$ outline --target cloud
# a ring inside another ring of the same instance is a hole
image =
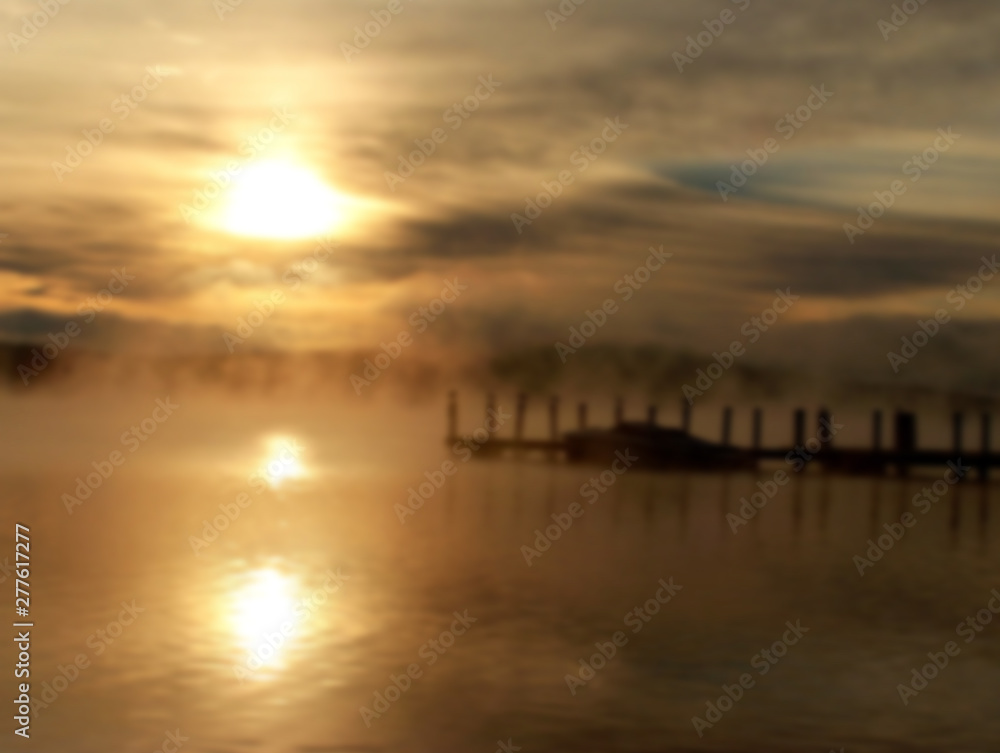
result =
[[[136,278],[92,337],[117,348],[149,343],[192,348],[245,313],[247,302],[275,288],[287,266],[308,253],[307,244],[263,244],[184,223],[177,207],[237,155],[242,141],[268,123],[272,106],[287,105],[298,117],[264,154],[296,157],[338,188],[384,207],[345,233],[340,249],[282,315],[282,339],[289,347],[318,342],[347,317],[375,337],[424,299],[429,281],[460,273],[475,283],[459,315],[443,320],[437,338],[455,348],[541,347],[608,296],[616,280],[640,264],[650,244],[676,254],[605,333],[609,340],[684,348],[721,343],[780,286],[805,296],[797,339],[776,335],[769,358],[795,356],[808,338],[828,339],[848,358],[850,338],[895,329],[973,272],[1000,240],[994,209],[1000,201],[995,40],[1000,32],[1000,8],[973,2],[930,3],[886,42],[875,24],[891,10],[860,0],[806,6],[791,0],[755,0],[681,74],[673,56],[732,3],[585,2],[553,32],[544,14],[559,3],[411,2],[349,63],[339,49],[371,15],[366,2],[243,3],[220,21],[210,6],[94,0],[85,14],[70,3],[30,43],[0,96],[14,149],[4,156],[5,187],[0,188],[0,269],[6,290],[17,292],[0,321],[5,338],[35,338],[83,299],[105,286],[112,269],[126,267]],[[963,138],[853,246],[842,227],[948,125]],[[50,165],[110,111],[110,102],[138,83],[153,64],[174,71],[62,184]],[[806,101],[811,87],[826,84],[836,95],[726,203],[715,187],[747,153],[775,134],[776,121]],[[394,193],[383,175],[442,122],[443,111],[475,89],[477,76],[491,74],[504,84]],[[520,235],[509,218],[561,170],[576,170],[569,157],[617,115],[630,127]],[[990,292],[976,316],[995,317]]]

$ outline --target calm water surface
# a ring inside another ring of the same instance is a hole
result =
[[[579,489],[598,469],[508,461],[463,461],[441,445],[440,407],[190,402],[157,429],[88,499],[68,513],[61,496],[121,443],[120,433],[152,410],[152,399],[113,400],[4,401],[5,425],[19,427],[4,439],[3,508],[32,529],[33,694],[54,688],[33,722],[33,750],[60,752],[160,750],[169,732],[181,731],[184,752],[494,751],[509,740],[524,751],[996,751],[1000,745],[1000,623],[986,625],[970,644],[955,633],[959,623],[985,607],[1000,582],[995,492],[971,483],[922,513],[909,501],[927,481],[830,478],[803,473],[734,535],[726,518],[762,476],[626,473],[591,505]],[[896,686],[952,639],[962,652],[906,707]],[[852,558],[909,509],[918,523],[861,578]],[[402,524],[394,506],[449,457],[459,470]],[[575,501],[585,513],[528,567],[521,550]],[[700,738],[691,722],[746,672],[755,684]],[[565,678],[620,630],[628,642],[573,695]],[[809,631],[762,675],[758,653],[781,639],[796,622]],[[627,615],[656,596],[661,579],[683,588],[643,622]],[[412,665],[419,676],[387,708],[376,698]],[[214,539],[205,525],[229,509],[229,515]],[[281,447],[298,447],[293,463],[282,460]],[[366,720],[361,707],[383,710]],[[247,479],[261,467],[268,479]]]

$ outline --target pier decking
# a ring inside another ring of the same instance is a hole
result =
[[[508,432],[479,429],[467,437],[459,434],[457,394],[449,393],[447,444],[464,443],[474,449],[479,457],[536,454],[550,460],[601,463],[613,458],[615,450],[629,449],[641,458],[637,465],[650,469],[693,468],[734,469],[756,468],[761,461],[803,462],[827,472],[856,474],[908,476],[912,468],[933,467],[949,469],[967,479],[974,473],[981,482],[989,479],[990,469],[1000,466],[1000,453],[991,452],[992,416],[983,412],[979,417],[979,449],[969,452],[963,445],[965,416],[961,413],[952,414],[952,449],[920,449],[917,445],[917,414],[898,410],[894,415],[892,447],[883,446],[884,412],[875,409],[871,416],[872,435],[870,448],[842,447],[836,441],[837,429],[829,410],[818,410],[813,435],[806,437],[807,411],[797,408],[792,415],[792,446],[775,447],[763,445],[763,412],[760,408],[753,409],[749,446],[738,446],[732,441],[733,408],[722,409],[720,439],[716,442],[691,434],[691,405],[681,400],[681,427],[667,428],[657,424],[657,407],[649,407],[645,422],[625,421],[623,399],[616,399],[612,427],[588,428],[588,404],[577,405],[577,428],[567,432],[559,431],[560,400],[553,396],[548,401],[548,438],[527,438],[524,431],[528,400],[524,393],[517,395],[512,436],[500,436]],[[486,400],[486,416],[496,416],[496,401],[492,394]]]

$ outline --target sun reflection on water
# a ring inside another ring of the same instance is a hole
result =
[[[272,488],[277,488],[287,479],[293,479],[300,478],[306,475],[306,470],[301,460],[303,451],[302,447],[296,440],[286,437],[279,436],[270,438],[267,443],[267,454],[257,472],[267,483]]]
[[[243,650],[256,660],[249,660],[249,670],[258,666],[280,666],[286,647],[297,639],[298,630],[296,608],[299,597],[300,585],[296,579],[273,568],[262,568],[248,573],[241,579],[242,583],[232,594],[230,614],[230,625],[234,636]]]

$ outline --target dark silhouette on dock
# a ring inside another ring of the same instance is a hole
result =
[[[869,448],[844,448],[835,443],[837,427],[829,410],[818,410],[815,434],[806,438],[807,412],[801,408],[793,411],[793,445],[789,447],[767,447],[763,445],[763,412],[760,408],[753,409],[750,446],[738,447],[732,441],[733,408],[723,408],[720,441],[714,442],[691,434],[691,405],[682,399],[681,427],[669,428],[657,425],[657,407],[649,406],[646,422],[625,421],[623,399],[616,398],[613,425],[606,428],[588,428],[588,404],[580,403],[577,410],[578,428],[561,434],[559,427],[559,398],[554,396],[548,400],[549,438],[526,438],[524,431],[528,399],[524,393],[517,395],[513,437],[489,436],[486,440],[459,435],[457,394],[449,393],[447,443],[475,442],[478,457],[539,454],[551,460],[562,459],[569,462],[603,464],[613,461],[617,452],[627,450],[639,458],[635,465],[652,470],[686,469],[753,470],[765,459],[814,464],[825,472],[852,474],[907,476],[916,467],[949,467],[962,478],[968,478],[968,470],[975,469],[979,480],[987,481],[990,468],[1000,465],[1000,454],[991,453],[991,415],[983,412],[980,417],[980,451],[967,453],[963,447],[964,415],[956,412],[952,418],[953,438],[951,450],[921,450],[917,445],[917,417],[913,412],[897,411],[894,416],[892,448],[883,446],[883,411],[877,410],[872,413],[872,442]],[[492,394],[487,397],[487,412],[495,410],[496,402]]]

